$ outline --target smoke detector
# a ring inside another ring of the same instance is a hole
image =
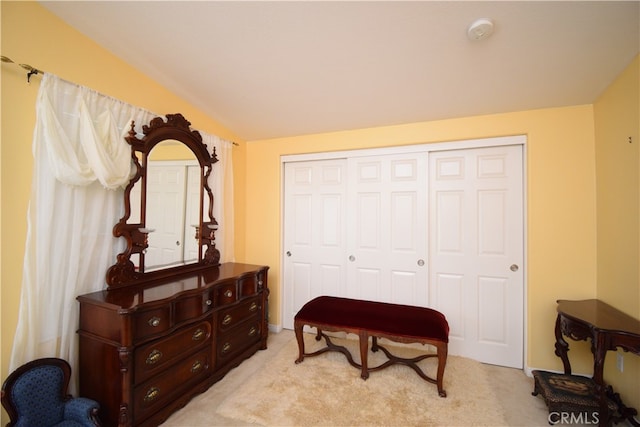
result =
[[[475,21],[470,25],[467,31],[468,38],[473,41],[478,40],[483,40],[489,37],[493,33],[494,29],[494,25],[491,20],[486,18],[482,18]]]

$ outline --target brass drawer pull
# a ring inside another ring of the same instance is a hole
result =
[[[207,299],[205,303],[207,306],[211,306],[212,304],[212,300],[208,299],[208,301]]]
[[[250,305],[249,310],[249,311],[253,312],[257,310],[258,306],[256,302],[254,302]]]
[[[231,344],[227,342],[223,345],[222,352],[224,354],[230,351],[231,347]]]
[[[262,280],[258,280],[258,286],[261,287],[263,286],[263,282]]]
[[[160,394],[160,392],[159,388],[155,387],[151,387],[146,393],[144,397],[144,401],[147,402],[151,402],[158,398]]]
[[[163,353],[157,349],[153,349],[149,354],[146,360],[146,364],[151,365],[156,364],[163,357]]]
[[[200,328],[193,333],[192,338],[193,341],[198,341],[204,337],[205,336],[205,332]]]
[[[257,328],[254,326],[253,328],[252,326],[248,333],[248,337],[249,335],[250,337],[256,335],[257,331]]]
[[[231,290],[227,290],[224,294],[225,297],[229,298],[233,296],[233,292]]]
[[[228,314],[223,318],[222,324],[225,325],[225,326],[230,324],[232,320],[232,316]]]
[[[150,318],[148,322],[149,325],[153,327],[155,327],[159,326],[161,320],[159,317],[153,316],[155,317]]]
[[[198,360],[192,364],[191,371],[193,373],[195,373],[200,370],[203,366],[203,364]]]

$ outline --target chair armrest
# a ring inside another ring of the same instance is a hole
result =
[[[97,416],[100,405],[95,401],[87,398],[77,397],[77,398],[73,398],[65,402],[64,416],[65,420],[73,420],[87,426],[101,426]]]

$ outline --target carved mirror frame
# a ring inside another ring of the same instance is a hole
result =
[[[139,140],[134,129],[135,122],[131,122],[131,128],[125,140],[131,147],[131,156],[136,171],[124,191],[124,215],[113,228],[113,236],[125,238],[126,244],[125,251],[117,255],[116,263],[107,270],[106,279],[108,289],[147,283],[154,280],[164,279],[183,273],[194,272],[219,265],[220,253],[215,247],[215,232],[219,226],[213,215],[213,194],[209,186],[208,181],[213,165],[218,161],[215,149],[210,154],[199,132],[190,128],[191,123],[179,114],[166,114],[166,123],[161,116],[152,119],[149,124],[143,126],[143,137]],[[146,174],[150,152],[159,143],[168,140],[177,141],[187,146],[194,154],[200,165],[201,173],[199,222],[196,226],[196,233],[195,237],[198,241],[198,257],[195,263],[156,269],[145,272],[144,257],[148,244],[148,235],[150,231],[146,226],[146,189],[147,181]],[[131,190],[138,181],[141,181],[140,223],[128,223],[131,213]],[[139,262],[137,267],[131,260],[131,256],[139,253]],[[208,200],[208,208],[205,216],[204,202]],[[137,153],[140,153],[141,163]]]

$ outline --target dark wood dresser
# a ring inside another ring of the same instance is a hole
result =
[[[106,426],[157,426],[197,394],[203,392],[233,368],[260,349],[266,349],[268,332],[267,313],[267,299],[269,292],[267,284],[268,267],[234,263],[226,263],[203,270],[169,278],[164,282],[105,290],[80,296],[79,355],[80,395],[97,400],[101,405],[100,418]]]

